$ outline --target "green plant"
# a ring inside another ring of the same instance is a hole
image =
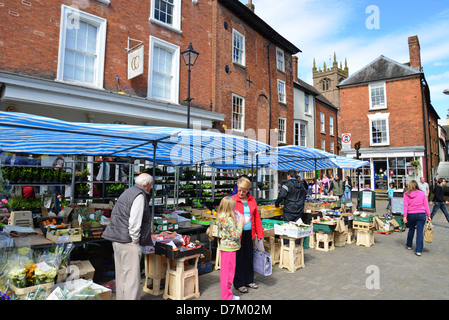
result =
[[[19,196],[14,196],[16,197],[12,197],[8,200],[8,204],[10,208],[15,209],[21,209],[28,205],[26,205],[26,199],[23,198]]]
[[[90,172],[88,168],[85,168],[81,173],[81,175],[83,179],[87,179],[90,174]]]
[[[76,185],[75,190],[78,194],[87,194],[90,190],[90,186],[86,183],[81,183]]]

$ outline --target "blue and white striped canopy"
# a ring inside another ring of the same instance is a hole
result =
[[[235,156],[261,152],[271,149],[269,145],[244,137],[220,133],[215,131],[162,127],[134,126],[115,124],[101,124],[68,122],[34,115],[10,112],[0,112],[0,150],[17,153],[28,153],[58,155],[86,155],[126,157],[153,160],[159,164],[174,166],[182,166],[205,162],[211,159],[231,159]]]
[[[334,164],[334,168],[347,169],[357,169],[357,168],[370,165],[370,162],[356,159],[339,156],[334,155],[328,152],[327,152],[320,150],[316,150],[320,153],[328,157],[330,161]]]

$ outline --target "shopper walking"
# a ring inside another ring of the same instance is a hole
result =
[[[243,226],[245,223],[245,216],[241,214],[236,215],[234,211],[235,207],[235,200],[227,195],[221,201],[217,209],[217,216],[218,232],[220,239],[219,247],[220,253],[220,277],[221,299],[224,300],[240,300],[238,296],[233,295],[232,286],[235,274],[236,262],[236,251],[240,249],[241,245],[241,241],[240,240]]]
[[[124,191],[117,201],[111,213],[111,219],[103,234],[102,238],[112,241],[114,256],[116,283],[116,300],[140,300],[141,290],[141,273],[140,264],[142,252],[141,246],[153,245],[151,237],[151,224],[152,214],[149,206],[150,190],[152,189],[153,179],[151,175],[143,173],[136,177],[134,186]]]
[[[426,217],[431,222],[431,217],[427,200],[425,193],[420,190],[416,181],[412,180],[409,184],[407,190],[404,194],[403,215],[404,223],[406,223],[409,229],[407,237],[406,246],[407,249],[411,250],[416,229],[416,250],[415,248],[416,255],[421,256],[423,248],[423,236],[424,226],[426,222]]]
[[[394,195],[394,184],[392,183],[389,184],[389,189],[387,190],[388,198],[388,203],[386,209],[386,210],[390,210],[392,199]]]
[[[418,185],[419,189],[425,193],[428,200],[430,189],[428,183],[426,182],[424,177],[420,177],[420,182],[419,180]]]
[[[434,194],[433,201],[430,202],[431,205],[434,204],[433,211],[432,209],[431,216],[432,220],[434,216],[438,210],[439,209],[441,209],[445,216],[448,222],[449,222],[449,214],[448,210],[446,206],[449,202],[444,200],[444,191],[443,187],[446,183],[446,180],[443,178],[439,178],[437,182],[438,182],[437,186],[435,188]]]
[[[234,279],[234,285],[241,293],[247,293],[249,288],[257,289],[258,287],[254,282],[253,259],[253,242],[256,238],[260,240],[263,239],[263,230],[260,216],[257,204],[255,198],[248,194],[251,188],[251,183],[247,178],[241,177],[237,182],[238,189],[237,194],[231,197],[236,201],[235,209],[240,213],[250,218],[248,223],[243,228],[241,239],[241,248],[236,253],[236,267]]]

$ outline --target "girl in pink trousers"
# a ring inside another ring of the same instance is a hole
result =
[[[232,289],[232,285],[235,273],[236,259],[236,251],[240,249],[240,240],[243,226],[245,223],[245,219],[243,215],[234,212],[235,204],[235,200],[228,196],[226,196],[221,201],[217,211],[218,234],[221,239],[219,243],[220,255],[220,277],[221,299],[224,300],[238,300],[241,298],[233,295]]]

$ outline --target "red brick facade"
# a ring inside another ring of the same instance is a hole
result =
[[[319,97],[316,97],[315,102],[316,111],[315,115],[316,119],[315,125],[316,131],[316,148],[324,151],[333,153],[334,154],[338,154],[338,131],[337,110],[335,107],[331,107],[327,104],[321,101]],[[325,127],[324,134],[321,130],[321,116],[322,112],[324,115],[324,121]],[[333,133],[331,133],[330,122],[330,117],[333,117]],[[331,143],[332,141],[335,149],[331,150]],[[322,142],[324,139],[324,149],[322,143]]]
[[[200,53],[196,63],[192,68],[191,87],[192,106],[228,115],[223,122],[215,126],[221,129],[223,124],[231,128],[232,94],[236,94],[245,98],[245,130],[253,128],[257,139],[268,142],[268,138],[257,135],[258,129],[269,129],[270,100],[271,102],[271,129],[278,128],[278,117],[285,117],[287,121],[287,143],[291,145],[293,137],[293,87],[291,66],[292,52],[284,48],[286,72],[279,72],[276,67],[276,46],[282,47],[287,41],[283,40],[276,44],[267,39],[267,35],[255,29],[254,25],[265,27],[264,23],[242,4],[238,1],[199,1],[195,4],[191,1],[182,1],[181,20],[181,32],[176,32],[149,21],[151,10],[151,1],[128,0],[124,1],[111,0],[110,6],[97,1],[78,0],[70,1],[51,0],[47,1],[28,0],[30,1],[9,1],[0,10],[1,21],[0,28],[0,71],[52,80],[57,79],[58,58],[61,12],[61,5],[73,6],[84,12],[106,19],[107,23],[103,89],[114,92],[122,91],[142,97],[147,97],[148,81],[149,37],[152,36],[178,46],[182,52],[191,43],[196,51]],[[145,46],[144,74],[127,81],[127,37],[143,41]],[[245,36],[246,62],[244,67],[232,63],[232,32],[233,28]],[[179,79],[179,104],[186,104],[188,69],[180,56]],[[277,79],[284,81],[286,85],[286,104],[278,103]],[[236,15],[236,9],[251,17],[253,22],[248,23]],[[268,53],[270,57],[270,70],[268,66]]]

